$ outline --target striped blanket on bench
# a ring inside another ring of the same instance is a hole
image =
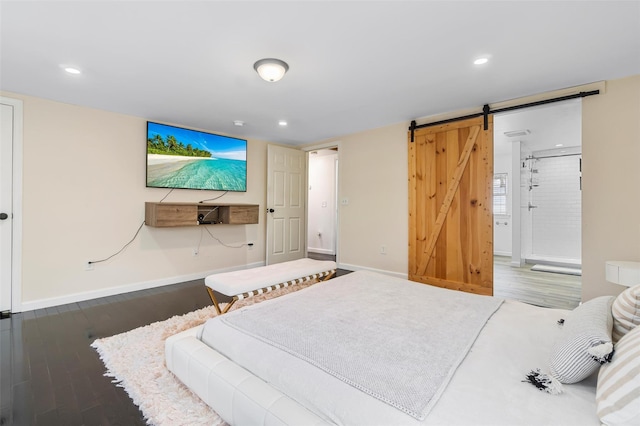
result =
[[[314,279],[328,280],[334,276],[336,271],[336,263],[332,261],[322,261],[305,258],[296,260],[260,267],[210,275],[205,278],[205,284],[210,297],[218,314],[226,313],[236,301],[288,286],[305,282]],[[222,311],[216,298],[214,291],[233,298]]]

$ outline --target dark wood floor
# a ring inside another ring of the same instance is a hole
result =
[[[205,307],[211,304],[202,279],[174,285],[33,311],[18,313],[0,321],[0,425],[50,425],[61,426],[88,425],[146,425],[142,415],[123,390],[112,383],[110,378],[104,377],[105,368],[97,353],[90,345],[95,339],[114,335],[148,324]],[[338,276],[350,271],[339,270]],[[228,300],[220,294],[220,302]]]
[[[103,376],[105,369],[95,350],[88,346],[97,338],[111,336],[140,326],[205,307],[211,303],[202,281],[197,281],[39,310],[15,314],[7,319],[0,320],[0,372],[1,382],[0,397],[1,405],[0,424],[27,425],[142,425],[146,424],[137,408],[122,389],[112,385],[111,379]]]

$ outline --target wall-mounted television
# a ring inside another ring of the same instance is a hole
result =
[[[147,122],[147,152],[146,187],[231,191],[245,192],[247,175],[247,144],[246,140],[152,122]]]

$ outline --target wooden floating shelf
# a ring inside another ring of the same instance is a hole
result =
[[[258,224],[259,210],[259,205],[251,204],[218,204],[173,202],[145,202],[145,224],[149,226],[160,227],[195,226],[213,224],[229,224],[233,225],[252,224]]]

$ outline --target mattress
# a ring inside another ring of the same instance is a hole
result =
[[[378,399],[350,385],[321,369],[289,353],[214,319],[200,330],[201,341],[190,343],[208,354],[224,359],[284,398],[290,403],[306,411],[314,423],[322,422],[341,425],[599,425],[595,412],[595,377],[574,385],[565,385],[563,394],[553,395],[542,392],[523,380],[528,372],[536,368],[545,369],[554,339],[559,330],[557,322],[569,311],[535,307],[517,302],[505,301],[487,322],[426,418],[419,420]],[[334,286],[364,273],[371,280],[390,278],[364,271],[355,273],[330,281]],[[259,304],[296,303],[296,293]],[[207,402],[229,423],[238,423],[237,417],[224,417],[215,399]],[[246,307],[228,315],[241,315],[251,307]],[[436,363],[435,359],[425,359],[425,363]],[[283,424],[295,424],[299,421],[289,422],[281,419]],[[398,357],[402,357],[402,347],[398,347]],[[407,281],[394,278],[399,284]],[[270,413],[269,407],[265,407],[263,412]],[[401,303],[393,309],[402,309]],[[397,302],[389,299],[388,304]]]

